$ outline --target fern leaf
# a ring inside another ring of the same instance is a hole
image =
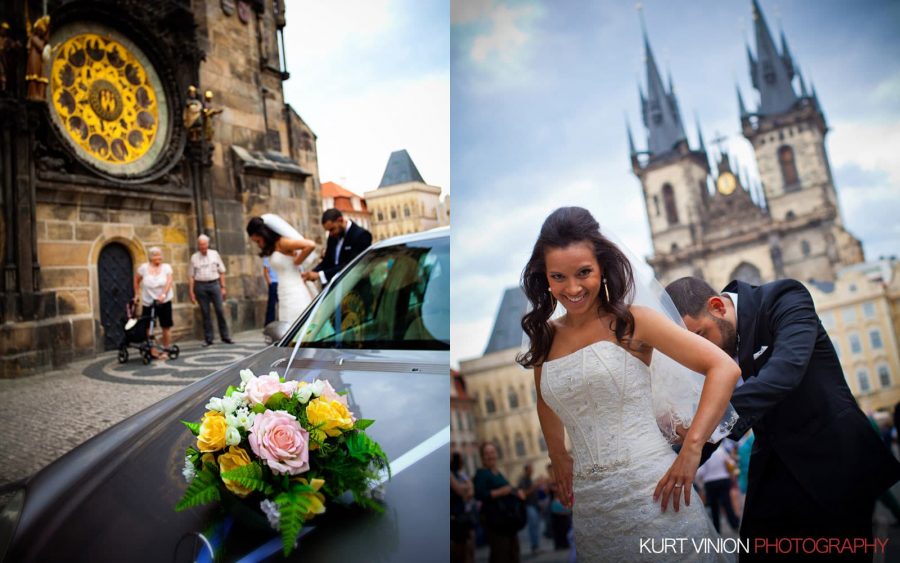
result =
[[[208,466],[194,477],[181,499],[174,509],[179,512],[192,507],[218,500],[220,499],[219,484],[218,476],[209,470]]]

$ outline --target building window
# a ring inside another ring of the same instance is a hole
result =
[[[811,247],[808,241],[804,240],[802,241],[801,242],[801,250],[804,257],[806,257],[810,255],[811,251]]]
[[[887,388],[891,386],[891,381],[889,369],[886,364],[882,364],[878,366],[878,370],[879,381],[882,388]]]
[[[831,341],[837,356],[838,356],[839,360],[841,356],[841,352],[839,344],[836,339],[832,339]]]
[[[829,311],[824,313],[820,315],[820,319],[823,326],[826,330],[830,330],[834,329],[835,325],[835,318],[833,312]]]
[[[384,215],[382,211],[380,209],[377,213],[378,222],[379,221],[384,221]]]
[[[795,219],[796,217],[796,215],[794,211],[793,210],[789,210],[786,214],[786,219],[791,220]]]
[[[869,332],[870,337],[870,341],[873,349],[882,349],[883,347],[882,339],[880,333],[879,329],[874,329]]]
[[[848,324],[856,322],[856,311],[854,307],[850,306],[851,307],[846,307],[842,309],[842,318],[844,322]]]
[[[510,409],[514,409],[518,408],[519,404],[519,400],[517,394],[513,388],[509,388],[508,393],[508,401]]]
[[[404,208],[404,216],[406,217],[410,217],[411,213],[410,214],[410,209],[408,205],[405,205]]]
[[[658,218],[659,217],[661,213],[659,198],[657,195],[653,195],[653,200],[655,208],[655,214]]]
[[[854,354],[860,354],[862,351],[861,342],[859,338],[859,335],[855,333],[851,333],[849,336],[851,351]]]
[[[679,222],[673,187],[668,183],[663,186],[663,197],[667,220],[669,225],[677,224]]]
[[[778,158],[784,182],[785,191],[789,191],[791,188],[795,189],[799,188],[799,180],[793,150],[790,146],[785,145],[778,148]]]
[[[868,371],[865,369],[861,369],[857,371],[857,376],[859,384],[859,388],[861,393],[868,393],[871,389]]]
[[[391,207],[390,214],[390,218],[393,219],[397,219],[397,213],[396,209],[392,208]]]
[[[526,448],[524,440],[520,434],[517,434],[515,440],[515,448],[517,457],[521,458],[526,456]]]
[[[864,317],[868,319],[875,318],[876,314],[875,304],[872,302],[867,302],[863,304],[863,311]]]
[[[485,410],[487,414],[491,414],[496,412],[496,405],[491,394],[489,392],[485,398]]]

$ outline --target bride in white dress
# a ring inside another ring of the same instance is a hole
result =
[[[702,504],[690,490],[700,460],[702,448],[720,423],[740,374],[739,366],[718,347],[679,326],[652,308],[630,304],[634,289],[631,262],[618,247],[601,235],[598,224],[586,209],[573,207],[558,209],[546,219],[523,276],[523,285],[532,307],[521,323],[530,340],[528,350],[518,358],[523,367],[534,367],[538,415],[553,466],[561,502],[572,508],[576,550],[580,561],[711,561],[732,559],[714,549],[698,553],[689,539],[660,553],[667,538],[719,539]],[[660,353],[705,376],[698,405],[688,428],[679,429],[684,442],[677,456],[662,432],[654,411],[650,363]],[[562,317],[551,319],[558,303],[566,310]],[[566,451],[565,433],[571,441],[571,455]]]
[[[312,255],[316,247],[314,242],[305,238],[282,218],[274,214],[266,214],[251,219],[247,226],[247,232],[250,237],[261,249],[261,255],[269,257],[270,264],[277,274],[278,280],[278,317],[280,321],[292,322],[305,310],[317,293],[311,285],[302,278],[300,269],[303,264],[315,259]]]

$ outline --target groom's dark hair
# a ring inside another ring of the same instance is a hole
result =
[[[343,216],[342,212],[335,208],[330,208],[323,213],[321,221],[323,225],[327,222],[335,221]]]
[[[720,295],[706,281],[693,277],[683,277],[671,283],[666,287],[666,291],[673,301],[679,313],[683,317],[687,315],[693,318],[700,317],[702,313],[706,312],[709,298]]]

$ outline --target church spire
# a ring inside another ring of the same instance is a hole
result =
[[[695,112],[695,120],[698,134],[699,150],[700,152],[707,153],[706,148],[699,119],[699,117]]]
[[[741,119],[742,119],[748,115],[741,93],[739,86],[735,84],[740,115]]]
[[[629,148],[629,156],[632,157],[636,156],[637,152],[633,139],[632,133],[629,122],[626,115],[626,125],[627,133]]]
[[[750,60],[750,71],[753,85],[760,93],[759,113],[763,115],[779,114],[790,110],[797,101],[797,97],[790,83],[794,73],[792,59],[785,39],[782,33],[782,53],[779,52],[760,8],[757,0],[752,0],[752,6],[756,40],[756,61],[748,50],[748,56]]]
[[[648,131],[648,150],[651,156],[665,153],[673,150],[680,141],[686,140],[678,106],[670,76],[669,87],[667,92],[651,48],[644,23],[642,17],[641,21],[643,34],[646,64],[647,88],[647,97],[641,96],[643,121]]]

